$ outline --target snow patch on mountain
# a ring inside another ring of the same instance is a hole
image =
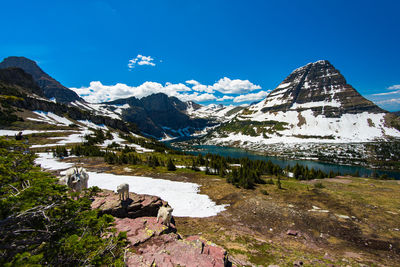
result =
[[[226,106],[219,104],[220,105],[214,104],[208,104],[210,105],[202,106],[197,109],[192,108],[194,107],[189,107],[186,111],[189,116],[193,118],[200,118],[213,119],[219,122],[224,122],[229,120],[233,118],[240,110],[240,106],[236,106],[232,105]],[[237,112],[234,112],[234,109],[237,109]]]
[[[82,124],[86,127],[96,129],[108,130],[107,126],[106,126],[103,124],[96,124],[88,120],[78,120],[78,122]]]
[[[93,112],[96,115],[105,116],[109,117],[113,119],[121,119],[121,117],[122,109],[129,108],[129,105],[125,105],[121,106],[105,104],[97,104],[78,101],[74,101],[76,102],[71,102],[70,104],[79,108],[82,109]]]
[[[27,120],[42,122],[43,122],[54,125],[68,126],[69,125],[74,123],[64,117],[59,116],[51,112],[46,112],[38,110],[36,111],[34,111],[32,112],[38,116],[38,118],[27,118]]]

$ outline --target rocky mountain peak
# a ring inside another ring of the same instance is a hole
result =
[[[40,77],[48,75],[38,66],[36,62],[25,57],[10,56],[10,57],[5,58],[0,64],[0,68],[4,68],[15,67],[23,69],[26,72],[32,75],[32,77],[37,81]]]
[[[339,117],[346,113],[354,114],[361,113],[365,111],[373,113],[380,113],[384,111],[368,100],[363,97],[350,85],[347,82],[343,75],[327,60],[319,60],[294,70],[281,84],[268,95],[263,104],[262,112],[273,112],[295,110],[299,111],[309,109],[313,111],[315,116],[320,115],[324,115],[327,117]]]
[[[12,56],[4,59],[0,64],[0,69],[11,68],[20,68],[31,75],[35,81],[43,91],[45,96],[50,99],[55,98],[57,102],[65,103],[74,101],[78,100],[82,100],[75,92],[65,87],[46,73],[38,66],[36,62],[24,57],[20,57]]]
[[[11,67],[11,68],[0,69],[0,88],[3,93],[9,90],[17,91],[27,93],[31,93],[35,94],[39,96],[43,96],[44,95],[43,91],[36,83],[33,79],[31,75],[27,73],[23,70],[19,68],[15,68]]]

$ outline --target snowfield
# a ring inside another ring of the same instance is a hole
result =
[[[203,194],[199,194],[200,185],[193,183],[170,181],[171,180],[156,179],[148,177],[120,175],[105,173],[88,172],[89,176],[89,186],[97,186],[103,189],[116,190],[117,186],[123,183],[129,183],[130,192],[141,194],[145,194],[158,196],[169,203],[174,210],[172,215],[179,217],[207,217],[214,216],[225,210],[226,205],[218,205],[207,196]],[[60,162],[57,158],[53,158],[52,153],[37,153],[38,157],[34,162],[40,164],[42,168],[52,170],[63,170],[72,167],[73,163]]]
[[[72,163],[62,162],[58,161],[57,159],[53,157],[52,153],[37,153],[38,157],[35,161],[36,164],[40,164],[40,165],[43,169],[54,170],[59,170],[66,169],[74,166],[73,165]]]
[[[59,132],[67,132],[67,130],[19,130],[4,130],[0,129],[0,136],[14,136],[18,134],[20,132],[22,132],[23,135],[27,135],[35,133],[42,133]]]
[[[285,112],[280,111],[271,113],[271,112],[264,113],[260,110],[250,115],[242,115],[239,119],[244,120],[261,121],[269,121],[273,120],[288,123],[285,130],[279,131],[279,135],[273,134],[268,134],[268,138],[263,138],[262,135],[254,137],[241,134],[229,133],[228,137],[222,138],[216,136],[207,143],[228,143],[238,141],[246,142],[244,141],[266,144],[281,143],[279,142],[290,143],[307,143],[311,142],[326,143],[348,143],[369,142],[384,138],[384,136],[391,136],[400,138],[400,132],[393,128],[390,128],[385,125],[385,113],[374,114],[366,112],[355,114],[345,114],[338,118],[328,118],[323,115],[314,116],[312,110],[308,109],[303,111],[290,110]],[[309,138],[300,138],[295,136],[304,136],[333,137],[333,139]],[[304,119],[303,123],[300,122],[300,118]],[[313,106],[312,102],[308,105]],[[335,104],[334,102],[329,104]]]
[[[207,195],[199,194],[199,185],[194,183],[180,182],[137,176],[117,175],[106,173],[101,173],[89,172],[89,186],[97,186],[103,189],[116,190],[117,186],[123,183],[128,183],[131,192],[142,194],[154,195],[158,196],[169,203],[169,204],[174,210],[172,215],[179,217],[205,217],[214,216],[225,209],[225,205],[216,205]]]
[[[73,124],[73,122],[63,117],[57,115],[51,112],[37,111],[33,111],[33,113],[37,115],[40,118],[26,118],[29,120],[34,121],[45,122],[49,124],[56,125],[67,126],[71,124]]]

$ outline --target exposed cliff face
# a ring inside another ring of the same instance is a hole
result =
[[[294,110],[300,111],[308,109],[312,110],[315,116],[322,115],[326,117],[334,117],[338,118],[345,114],[355,114],[364,112],[375,113],[381,113],[385,111],[363,97],[350,85],[346,81],[343,75],[326,60],[322,60],[312,63],[310,63],[305,66],[295,70],[274,90],[269,95],[263,102],[262,112],[274,112]]]
[[[192,134],[195,130],[204,128],[207,124],[207,119],[191,119],[186,113],[188,104],[174,97],[169,97],[162,93],[158,93],[139,99],[133,97],[125,99],[121,99],[105,103],[111,107],[113,105],[129,105],[129,107],[123,109],[121,113],[123,120],[135,123],[142,132],[158,138],[162,138],[166,135],[173,136],[183,136]]]
[[[19,68],[8,68],[4,69],[0,69],[0,89],[2,94],[5,94],[7,89],[13,87],[14,93],[18,92],[23,92],[33,94],[40,96],[44,96],[43,90],[36,84],[31,75],[25,72]],[[10,93],[13,93],[11,90]]]
[[[78,100],[82,100],[75,92],[65,87],[46,73],[33,61],[24,57],[6,57],[0,64],[0,69],[9,68],[19,68],[23,69],[27,73],[28,73],[32,76],[34,80],[44,92],[44,96],[50,99],[55,98],[57,102],[65,103],[74,101]]]

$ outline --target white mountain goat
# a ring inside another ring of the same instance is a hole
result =
[[[125,183],[121,184],[117,187],[117,193],[119,194],[119,198],[121,201],[129,199],[129,184]]]
[[[64,177],[60,179],[60,184],[63,184],[68,186],[72,191],[76,192],[80,192],[84,189],[88,189],[88,182],[89,176],[85,169],[81,167],[74,167],[67,170]]]
[[[170,227],[172,216],[172,214],[173,208],[172,208],[167,204],[165,205],[160,207],[158,211],[157,218],[157,222],[158,224],[160,217],[162,221],[162,224],[167,225],[165,226]]]

